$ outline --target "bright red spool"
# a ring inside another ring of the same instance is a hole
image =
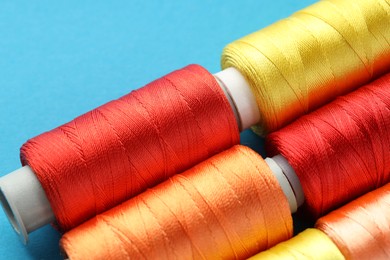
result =
[[[27,141],[21,148],[21,158],[24,165],[28,165],[34,170],[48,197],[60,228],[65,231],[74,227],[99,213],[103,212],[174,175],[239,142],[239,132],[234,114],[223,92],[212,75],[199,65],[191,65],[167,75],[119,99],[108,103],[83,115],[64,125]]]
[[[305,196],[305,208],[312,217],[316,218],[369,191],[381,186],[390,181],[390,73],[346,96],[342,97],[310,114],[299,119],[290,125],[270,135],[266,145],[270,155],[282,154],[295,170],[301,182]]]

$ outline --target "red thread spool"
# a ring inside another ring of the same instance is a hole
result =
[[[305,207],[312,217],[316,218],[369,191],[381,186],[390,181],[390,73],[368,85],[346,96],[342,97],[310,114],[301,118],[283,129],[269,135],[266,146],[270,154],[282,154],[288,161],[295,171],[299,178],[305,195]]]
[[[387,185],[367,194],[319,219],[316,224],[316,227],[328,235],[338,247],[346,259],[390,259],[390,184]]]
[[[64,231],[74,227],[99,213],[103,212],[174,175],[239,142],[239,132],[234,114],[223,92],[212,75],[199,65],[191,65],[167,75],[119,99],[108,103],[81,116],[66,124],[27,141],[21,149],[21,158],[24,165],[28,165],[34,170],[48,197],[60,229]]]

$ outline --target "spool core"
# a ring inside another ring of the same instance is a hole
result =
[[[0,201],[5,213],[6,213],[7,216],[9,221],[14,229],[19,235],[21,230],[20,226],[21,220],[16,217],[14,213],[15,206],[11,206],[12,202],[7,200],[7,199],[2,190],[0,188]]]
[[[247,129],[256,124],[260,122],[260,114],[256,100],[251,90],[249,85],[246,81],[244,77],[237,69],[231,67],[214,74],[214,76],[225,93],[237,118],[237,122],[239,126],[240,131]]]
[[[34,173],[29,166],[25,166],[1,178],[0,179],[0,201],[9,220],[14,229],[18,234],[23,243],[26,244],[28,240],[28,234],[33,231],[56,220],[49,202],[41,185]]]

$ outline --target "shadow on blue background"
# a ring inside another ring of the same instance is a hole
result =
[[[228,43],[251,32],[255,31],[314,2],[313,0],[229,1],[123,1],[72,1],[0,1],[0,176],[19,168],[19,147],[29,138],[60,125],[89,110],[110,100],[123,95],[173,70],[192,63],[201,64],[212,72],[217,72],[220,67],[220,55],[223,47]],[[0,212],[0,259],[60,259],[58,244],[60,235],[49,226],[32,233],[28,247],[22,245],[6,219],[5,214]],[[242,143],[253,147],[264,155],[262,140],[249,131],[242,134]]]

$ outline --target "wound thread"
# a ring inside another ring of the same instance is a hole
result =
[[[313,228],[309,228],[300,233],[294,237],[286,241],[282,242],[277,245],[248,259],[251,260],[273,260],[277,259],[282,260],[295,259],[300,260],[305,259],[309,260],[313,259],[320,260],[344,260],[345,258],[337,247],[328,236],[321,231]]]
[[[356,198],[389,182],[390,176],[390,73],[381,78],[353,92],[346,96],[342,97],[310,114],[303,117],[286,127],[269,135],[266,146],[270,155],[282,154],[287,160],[295,171],[300,180],[305,196],[305,203],[303,208],[309,215],[315,219],[340,206]]]
[[[390,259],[390,184],[387,185],[367,194],[319,219],[316,224],[316,227],[321,230],[329,236],[347,259]]]
[[[244,37],[226,46],[222,55],[222,68],[235,67],[245,76],[257,100],[261,117],[259,126],[253,130],[263,135],[278,129],[302,115],[309,112],[330,101],[339,95],[345,94],[370,81],[387,71],[390,65],[390,2],[385,0],[322,0],[264,29]]]
[[[21,147],[21,158],[23,165],[29,165],[36,174],[46,193],[55,215],[59,228],[65,232],[92,217],[107,210],[174,175],[181,172],[215,154],[230,147],[239,142],[239,133],[234,114],[223,92],[212,75],[199,65],[191,65],[180,70],[175,71],[117,100],[112,101],[79,117],[64,125],[29,140]]]
[[[149,190],[75,228],[64,235],[60,243],[70,259],[155,259],[243,259],[292,237],[292,219],[287,200],[274,176],[265,162],[258,154],[246,147],[238,145],[213,157]]]

